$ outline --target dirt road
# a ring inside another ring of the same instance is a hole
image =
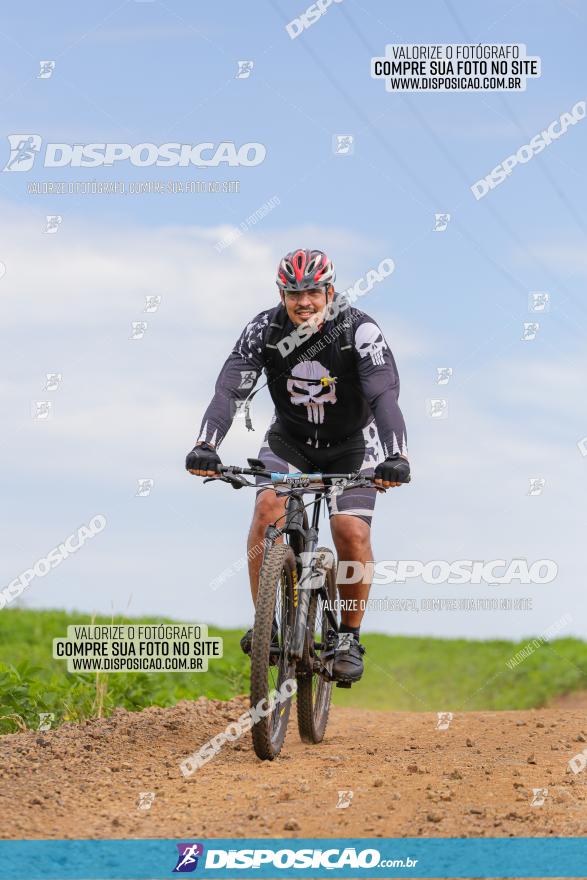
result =
[[[256,837],[498,836],[587,835],[587,770],[574,775],[567,761],[587,747],[587,714],[583,708],[558,708],[519,712],[478,712],[455,715],[446,730],[437,730],[437,716],[429,713],[396,713],[334,708],[324,744],[312,747],[300,743],[293,709],[282,757],[271,763],[257,760],[248,737],[225,746],[217,757],[186,780],[181,774],[178,763],[241,714],[248,704],[243,698],[224,703],[202,699],[167,709],[151,708],[138,713],[117,710],[110,719],[65,726],[45,733],[31,732],[6,736],[0,740],[0,834],[4,838]],[[155,794],[149,809],[139,808],[140,792]],[[350,807],[339,807],[339,791],[353,792]],[[532,805],[534,788],[549,789],[542,803]]]

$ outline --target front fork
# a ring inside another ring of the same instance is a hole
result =
[[[309,565],[303,563],[300,567],[301,572],[299,582],[296,586],[294,593],[295,621],[291,649],[291,658],[296,661],[301,661],[304,653],[308,615],[315,569],[315,560],[313,553],[317,545],[317,533],[315,539],[304,543],[304,552],[313,554],[305,559],[311,560]],[[297,596],[297,608],[296,605],[296,594]]]
[[[295,612],[294,628],[289,654],[290,659],[300,662],[303,658],[305,646],[308,614],[312,590],[318,589],[315,578],[325,578],[327,569],[326,560],[317,557],[316,550],[318,543],[318,521],[322,497],[318,497],[314,505],[311,527],[305,524],[304,508],[302,499],[296,495],[291,495],[287,503],[284,527],[278,528],[274,525],[268,525],[265,534],[266,547],[264,557],[280,536],[287,534],[290,538],[290,544],[296,555],[296,567],[293,599]],[[326,613],[332,628],[329,634],[335,636],[337,628],[335,614],[328,608]]]

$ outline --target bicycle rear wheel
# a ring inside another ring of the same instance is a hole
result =
[[[290,546],[283,544],[273,546],[268,552],[263,562],[260,572],[252,643],[250,695],[251,709],[257,708],[262,715],[251,728],[254,750],[258,757],[264,760],[273,760],[280,752],[285,739],[291,706],[291,695],[295,690],[295,663],[288,658],[293,631],[295,614],[294,603],[297,599],[297,576],[294,552]],[[274,617],[277,624],[277,634],[273,630]]]
[[[334,657],[321,659],[327,648],[328,636],[331,626],[324,612],[324,598],[316,591],[312,591],[308,613],[307,628],[307,648],[305,659],[309,670],[298,676],[297,707],[297,714],[299,734],[303,742],[318,743],[323,740],[327,724],[331,701],[332,682],[327,680],[318,673],[309,671],[317,659],[331,674]],[[335,566],[326,570],[325,585],[329,603],[332,609],[337,593]],[[318,553],[332,554],[327,548],[322,547],[317,549]]]

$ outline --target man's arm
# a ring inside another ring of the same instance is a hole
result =
[[[268,324],[268,312],[261,312],[244,329],[221,370],[215,385],[215,393],[203,417],[197,442],[207,444],[216,450],[227,433],[237,410],[238,402],[246,399],[253,389],[263,368],[263,339],[265,330]]]
[[[354,341],[357,366],[362,390],[373,412],[378,433],[387,459],[397,453],[407,459],[407,439],[405,423],[398,402],[400,384],[397,368],[392,354],[378,325],[368,315],[364,315],[355,326]]]

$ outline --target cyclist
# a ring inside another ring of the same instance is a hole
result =
[[[231,424],[236,409],[246,405],[261,372],[265,370],[268,388],[276,409],[258,456],[269,472],[311,471],[374,474],[377,487],[386,488],[400,486],[409,475],[405,423],[398,405],[399,379],[394,358],[377,323],[334,291],[335,272],[332,262],[322,250],[293,250],[280,261],[276,278],[281,304],[258,313],[245,327],[218,376],[213,398],[204,415],[196,445],[186,458],[186,470],[199,476],[214,476],[221,462],[217,451]],[[331,532],[339,560],[360,562],[364,568],[373,558],[369,534],[377,488],[348,488],[328,498]],[[364,648],[358,639],[371,580],[366,576],[361,583],[338,585],[342,601],[341,622],[332,675],[336,681],[357,681],[362,676]],[[265,528],[284,513],[285,500],[269,489],[269,479],[257,476],[258,491],[248,541],[248,553],[251,593],[255,603]],[[252,628],[240,639],[243,652],[251,654]]]

